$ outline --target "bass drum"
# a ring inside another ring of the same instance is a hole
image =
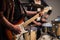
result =
[[[52,37],[52,36],[45,34],[47,35],[43,35],[37,40],[60,40],[56,37]]]
[[[52,37],[49,35],[43,35],[37,40],[52,40]]]

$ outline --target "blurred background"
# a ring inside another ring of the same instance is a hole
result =
[[[52,12],[48,19],[48,22],[52,22],[50,21],[56,18],[58,17],[56,16],[60,16],[60,0],[44,0],[48,5],[52,7]],[[28,0],[21,0],[21,2],[28,2]]]

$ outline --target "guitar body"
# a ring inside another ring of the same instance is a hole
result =
[[[16,40],[16,36],[15,36],[11,33],[13,33],[11,30],[7,29],[5,29],[5,32],[8,40]],[[23,22],[23,18],[21,19],[16,23],[13,25],[18,25],[22,23]]]
[[[24,18],[23,18],[20,20],[15,24],[13,25],[18,25],[20,27],[21,33],[16,35],[14,35],[15,39],[16,40],[23,40],[21,39],[20,39],[23,34],[27,32],[27,30],[26,32],[23,25],[24,23]]]
[[[12,38],[13,36],[11,31],[7,29],[6,28],[5,32],[8,40],[12,40]]]

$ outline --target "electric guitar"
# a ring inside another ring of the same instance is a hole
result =
[[[21,33],[17,35],[14,36],[16,36],[16,40],[18,40],[21,35],[27,32],[27,30],[26,32],[24,28],[28,26],[28,24],[29,24],[42,15],[39,15],[42,13],[37,13],[37,14],[28,20],[24,22],[22,18],[16,25],[18,25],[20,27]],[[51,9],[48,7],[44,8],[45,9],[41,12],[43,13],[47,12]]]

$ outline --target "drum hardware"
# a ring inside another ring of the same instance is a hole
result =
[[[60,38],[60,17],[57,18],[53,20],[52,21],[53,28],[52,28],[54,33],[59,40]]]
[[[42,30],[43,29],[39,29],[41,30],[41,35],[43,35],[44,34]]]
[[[53,24],[51,25],[53,25],[52,30],[53,33],[55,33],[56,27],[55,26],[57,25]]]

